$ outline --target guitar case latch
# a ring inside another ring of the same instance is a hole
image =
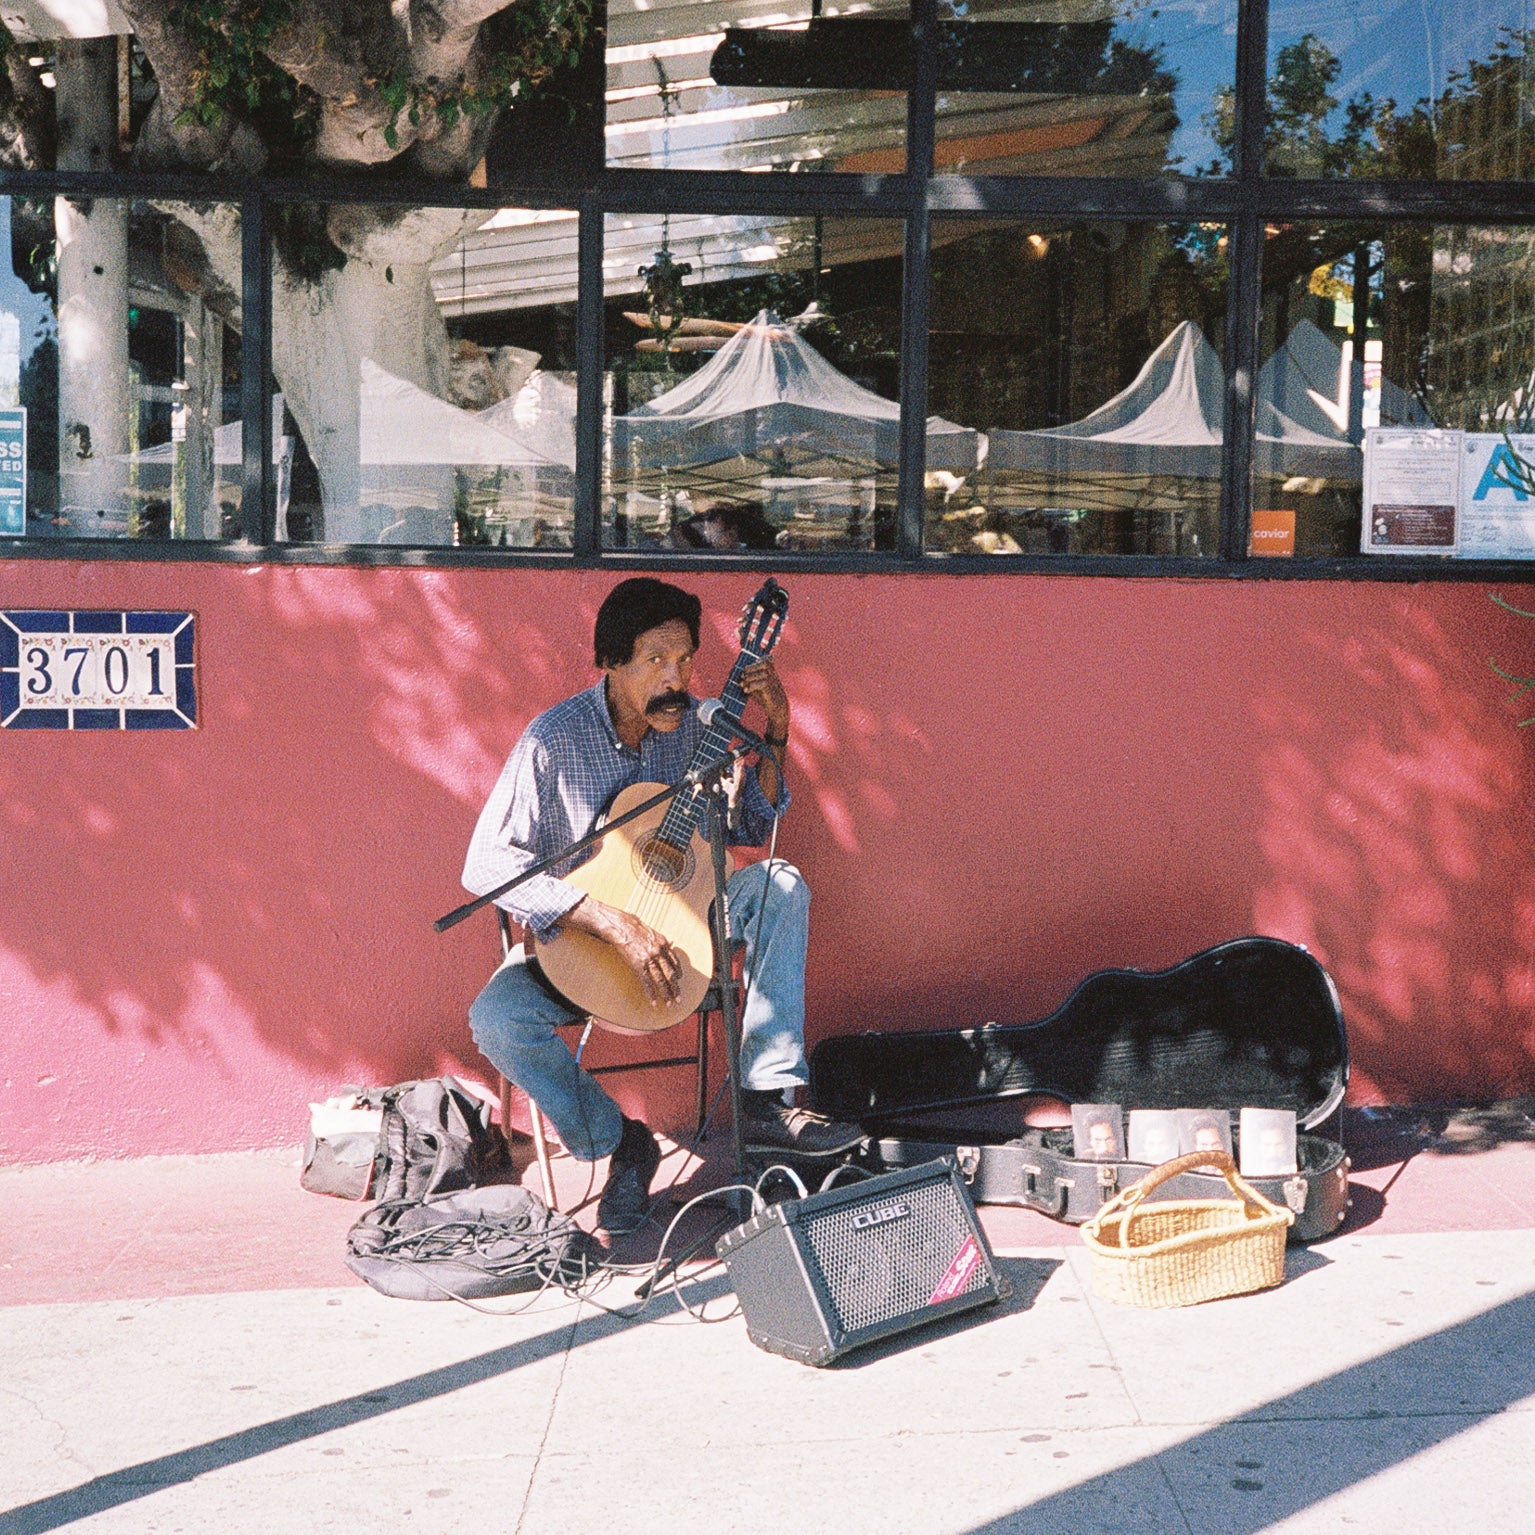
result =
[[[1104,1163],[1097,1166],[1097,1182],[1100,1189],[1106,1193],[1111,1193],[1117,1189],[1119,1173],[1117,1165],[1109,1163]]]
[[[1286,1179],[1282,1187],[1286,1204],[1297,1216],[1305,1211],[1308,1193],[1308,1184],[1305,1178],[1298,1175]]]
[[[963,1179],[967,1185],[973,1184],[980,1165],[981,1153],[979,1146],[957,1145],[954,1154]]]

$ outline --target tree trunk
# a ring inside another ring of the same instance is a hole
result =
[[[222,514],[218,496],[220,467],[217,463],[216,433],[221,420],[223,326],[221,320],[196,295],[188,298],[182,318],[185,393],[182,404],[184,440],[185,496],[179,535],[218,540],[222,535]]]
[[[360,464],[361,362],[364,358],[440,398],[446,394],[449,338],[430,285],[430,265],[485,214],[433,208],[403,211],[337,208],[332,215],[332,237],[348,257],[345,266],[310,283],[280,268],[274,278],[273,372],[319,472],[324,512],[323,539],[328,542],[375,542],[409,510],[410,542],[451,543],[454,524],[450,474],[434,488],[417,472],[407,476],[426,492],[411,509],[372,493],[388,482],[389,467]]]
[[[55,203],[58,287],[60,522],[65,535],[91,536],[119,526],[127,466],[129,408],[127,204],[117,199],[59,199]],[[109,38],[59,42],[55,69],[60,170],[110,170],[111,152],[117,129],[117,41]]]

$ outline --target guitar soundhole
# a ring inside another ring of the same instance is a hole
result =
[[[680,848],[656,836],[636,846],[634,857],[636,874],[649,881],[667,888],[681,887],[689,883],[695,868],[695,859],[691,849]]]

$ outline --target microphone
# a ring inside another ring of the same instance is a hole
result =
[[[763,738],[751,730],[737,717],[729,712],[723,700],[716,698],[708,698],[699,703],[697,710],[698,717],[706,727],[722,729],[741,738],[752,748],[777,760],[777,754]]]

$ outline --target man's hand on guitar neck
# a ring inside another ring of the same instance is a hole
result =
[[[560,918],[561,922],[603,940],[616,948],[630,967],[638,974],[653,1005],[672,1002],[679,997],[682,968],[680,960],[667,938],[630,913],[611,906],[588,894]]]
[[[787,695],[772,659],[768,657],[744,669],[739,679],[741,690],[749,700],[754,699],[762,705],[767,721],[765,737],[780,755],[787,744],[790,726],[790,707]],[[777,805],[780,796],[777,766],[771,758],[764,756],[758,764],[758,782],[765,796],[771,804]]]

